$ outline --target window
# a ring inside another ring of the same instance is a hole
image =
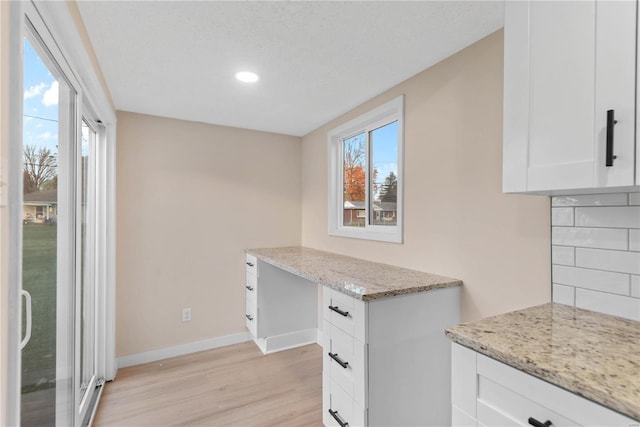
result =
[[[403,151],[403,111],[404,97],[400,96],[375,109],[329,132],[328,136],[329,152],[329,235],[402,243],[403,239],[402,167]]]

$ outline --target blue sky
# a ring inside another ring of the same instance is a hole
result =
[[[49,148],[51,152],[57,154],[58,136],[58,83],[56,79],[41,60],[28,41],[25,38],[24,53],[24,86],[23,91],[24,95],[23,114],[23,144]]]
[[[395,121],[386,125],[371,131],[370,143],[370,147],[372,158],[373,168],[378,171],[376,180],[379,185],[374,197],[377,199],[387,176],[392,172],[397,176],[398,174],[398,149],[397,145],[398,137],[398,122]],[[344,140],[353,144],[361,150],[365,149],[365,133],[361,133]],[[361,160],[361,165],[365,167],[364,151]]]
[[[398,125],[397,121],[377,129],[372,132],[373,167],[379,171],[376,180],[379,184],[383,184],[385,179],[392,170],[397,177],[398,173],[397,167],[398,157],[397,147]]]

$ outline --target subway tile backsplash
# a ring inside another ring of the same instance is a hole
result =
[[[551,208],[552,219],[552,223],[558,226],[574,226],[574,208]]]
[[[553,227],[552,232],[552,245],[561,245],[567,247],[583,247],[622,250],[628,250],[628,245],[627,237],[628,233],[627,229],[595,228],[567,227]]]
[[[640,321],[640,192],[611,194],[564,196],[553,197],[551,201],[552,278],[553,302],[570,305]]]
[[[552,272],[554,283],[559,284],[606,292],[614,293],[620,295],[629,295],[630,279],[629,275],[625,274],[582,268],[563,266],[553,266]]]
[[[565,196],[552,198],[552,207],[565,206],[628,206],[628,193],[609,193],[611,194],[589,195]]]
[[[576,226],[583,227],[601,227],[624,228],[640,228],[640,207],[623,206],[609,207],[602,206],[600,207],[576,207],[574,222]]]
[[[575,248],[566,246],[558,246],[552,245],[552,265],[567,265],[571,266],[575,265]]]

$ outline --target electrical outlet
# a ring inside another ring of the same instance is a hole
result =
[[[192,320],[192,315],[191,308],[184,308],[182,312],[182,321],[184,322],[188,322]]]

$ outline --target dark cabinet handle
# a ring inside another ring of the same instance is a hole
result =
[[[254,267],[254,263],[248,262],[246,262],[246,266],[247,265],[250,267]]]
[[[333,353],[329,352],[328,355],[341,366],[346,369],[347,368],[349,363],[343,361],[339,358],[337,353]]]
[[[245,316],[249,321],[253,321],[253,319],[254,319],[251,315],[247,314]]]
[[[613,154],[614,144],[614,127],[617,122],[614,117],[614,110],[608,110],[607,113],[606,141],[606,167],[610,167],[613,166],[614,160],[618,157]]]
[[[247,285],[246,288],[247,290],[252,291],[254,290],[254,288],[250,286]]]
[[[543,423],[539,421],[532,417],[531,416],[528,420],[528,423],[533,426],[536,427],[547,427],[552,426],[552,422],[548,420]]]
[[[340,310],[338,306],[331,306],[331,304],[328,308],[333,311],[345,317],[348,317],[349,313],[349,312],[344,311]]]
[[[343,421],[341,417],[338,415],[338,411],[334,411],[331,409],[328,410],[328,411],[332,417],[336,420],[341,427],[347,427],[349,426],[348,422]]]

